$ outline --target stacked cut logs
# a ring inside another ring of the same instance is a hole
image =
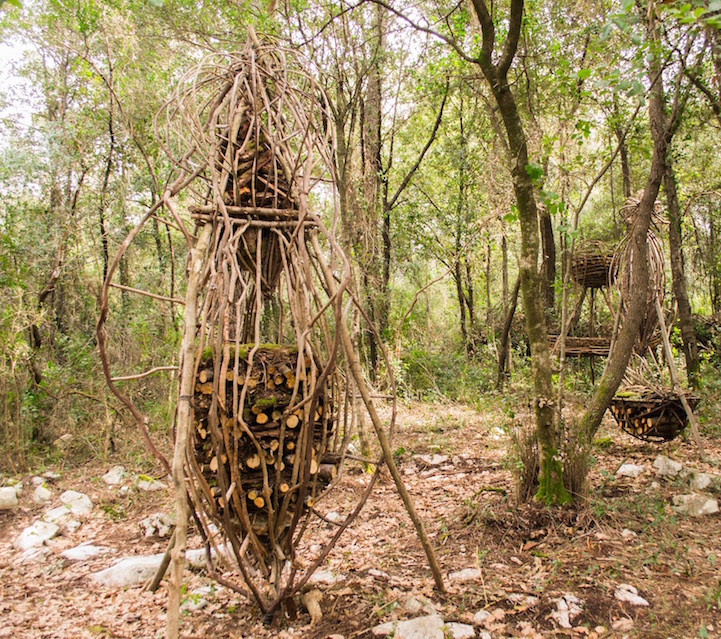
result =
[[[574,280],[579,284],[585,288],[602,288],[608,286],[614,282],[617,274],[617,270],[611,253],[595,249],[588,250],[590,251],[577,253],[573,258],[571,268],[571,273]]]
[[[244,509],[256,535],[269,537],[277,543],[302,498],[304,508],[337,476],[339,457],[334,454],[334,419],[330,388],[320,386],[314,397],[304,396],[304,389],[312,387],[313,363],[308,356],[299,356],[295,348],[263,344],[253,353],[252,365],[247,364],[253,345],[242,345],[238,350],[238,364],[235,368],[235,351],[231,348],[228,370],[220,381],[213,378],[219,372],[210,354],[203,358],[197,374],[194,397],[194,415],[195,425],[193,443],[194,460],[205,485],[201,487],[212,513],[221,520],[228,505],[231,523],[239,536],[243,536]]]
[[[665,393],[656,389],[634,386],[619,390],[612,400],[610,407],[611,412],[619,425],[624,431],[636,438],[652,442],[670,441],[683,431],[687,424],[687,417],[679,397],[673,393]],[[693,410],[699,402],[699,397],[687,395],[688,402]]]

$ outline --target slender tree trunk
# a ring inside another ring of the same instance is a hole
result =
[[[513,186],[521,229],[521,244],[519,274],[526,320],[526,326],[531,352],[532,372],[535,396],[533,402],[536,421],[536,434],[539,452],[539,489],[535,498],[547,504],[568,502],[571,498],[564,486],[562,468],[558,453],[558,435],[555,420],[554,397],[543,293],[543,279],[539,270],[539,218],[533,186],[528,170],[529,159],[526,136],[514,96],[508,81],[507,75],[518,48],[524,10],[524,0],[511,0],[506,40],[503,51],[494,65],[493,58],[496,36],[492,14],[484,0],[473,0],[473,6],[480,23],[482,32],[482,43],[478,64],[493,95],[501,115],[507,138]]]
[[[514,287],[510,302],[506,310],[503,330],[501,336],[498,365],[497,370],[497,379],[496,388],[500,390],[506,377],[506,374],[509,369],[510,359],[510,333],[512,322],[516,309],[518,296],[520,288],[520,278],[518,278]]]
[[[544,206],[539,210],[540,216],[540,224],[542,251],[542,273],[544,293],[544,299],[546,307],[550,312],[554,309],[555,299],[556,257],[556,248],[551,215]]]
[[[653,144],[651,165],[645,187],[630,232],[630,284],[627,307],[621,327],[601,378],[589,405],[580,420],[580,433],[586,444],[590,444],[612,399],[622,379],[642,322],[647,312],[647,295],[649,272],[647,238],[652,213],[659,190],[664,177],[666,162],[666,154],[671,135],[670,129],[666,122],[660,63],[656,52],[649,66],[649,78],[652,88],[649,98],[649,120]],[[655,13],[649,10],[648,37],[656,46],[659,42]]]
[[[664,176],[664,188],[666,192],[669,217],[669,240],[673,290],[678,306],[679,319],[688,379],[689,384],[693,387],[698,385],[699,362],[698,347],[687,289],[682,246],[682,222],[675,177],[671,157],[667,154]]]
[[[617,126],[614,131],[620,145],[619,150],[621,162],[624,199],[631,197],[632,191],[631,173],[628,154],[627,144],[621,127]]]

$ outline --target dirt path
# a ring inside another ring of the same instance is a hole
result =
[[[659,447],[638,442],[609,425],[594,453],[589,501],[582,510],[549,512],[532,505],[514,504],[505,418],[498,405],[480,413],[462,406],[426,404],[402,408],[394,444],[400,467],[436,547],[444,573],[470,568],[481,571],[467,584],[449,580],[449,595],[439,599],[411,524],[388,476],[384,475],[359,518],[341,539],[325,567],[340,578],[335,584],[321,584],[323,619],[312,627],[304,610],[280,629],[268,629],[258,622],[255,609],[224,588],[213,584],[205,606],[183,615],[183,636],[237,639],[252,637],[306,637],[313,639],[340,633],[345,639],[370,637],[370,628],[381,622],[423,614],[409,612],[408,597],[431,599],[442,619],[473,624],[474,615],[484,609],[492,614],[476,629],[496,637],[721,637],[721,515],[694,519],[675,514],[670,505],[673,495],[689,492],[686,479],[660,480],[654,475],[652,463],[660,453],[709,473],[719,474],[719,441],[707,439],[710,462],[698,463],[691,442],[678,441]],[[60,470],[62,476],[52,488],[55,496],[70,487],[88,494],[97,508],[76,532],[53,539],[40,556],[21,563],[12,543],[18,533],[48,510],[32,503],[28,478],[19,510],[0,514],[0,637],[43,639],[111,637],[142,639],[163,637],[167,594],[164,585],[155,595],[143,593],[140,586],[123,590],[97,587],[88,576],[124,556],[163,552],[166,541],[143,538],[137,522],[149,513],[171,509],[171,494],[130,492],[123,498],[99,479],[109,466],[86,467]],[[332,501],[340,511],[368,480],[367,474],[350,473]],[[572,629],[561,628],[554,614],[564,593],[582,601]],[[82,562],[66,560],[59,553],[84,541],[110,548],[107,553]],[[614,596],[618,585],[633,584],[650,606],[639,607],[620,602]],[[615,470],[626,461],[645,467],[639,478],[616,477]],[[189,573],[187,592],[211,583],[203,574]],[[448,456],[445,462],[432,467],[418,458],[424,453]],[[199,597],[187,595],[191,605]]]

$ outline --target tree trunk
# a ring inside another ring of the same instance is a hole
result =
[[[530,346],[535,397],[533,401],[539,454],[539,488],[535,498],[547,504],[568,502],[572,499],[564,487],[562,467],[558,455],[558,437],[556,429],[551,364],[544,308],[543,281],[538,265],[539,253],[539,218],[532,181],[528,172],[528,157],[527,140],[515,99],[508,82],[507,73],[515,57],[521,32],[524,4],[523,0],[511,0],[506,40],[503,51],[495,65],[492,60],[496,37],[494,20],[484,0],[474,0],[473,6],[480,23],[482,32],[482,48],[477,62],[497,103],[506,132],[514,191],[521,229],[521,250],[519,270],[520,284],[526,318],[526,326]]]
[[[546,208],[542,207],[540,210],[540,225],[542,249],[542,273],[544,293],[544,299],[546,307],[550,312],[554,309],[555,297],[556,255],[555,239],[553,234],[552,219],[550,214]]]
[[[698,385],[699,362],[698,347],[687,290],[682,243],[682,234],[681,213],[679,205],[674,172],[671,158],[667,155],[664,176],[664,188],[666,192],[669,218],[669,242],[673,292],[677,301],[680,326],[689,385],[693,387]]]
[[[669,127],[666,123],[660,63],[656,53],[649,66],[649,78],[653,88],[649,97],[649,120],[653,144],[652,160],[648,178],[630,231],[631,269],[627,309],[613,349],[589,406],[582,416],[579,425],[579,433],[587,445],[591,443],[614,394],[621,382],[641,324],[646,314],[649,267],[647,238],[652,213],[665,171],[667,150],[671,135]],[[649,11],[648,37],[652,42],[657,43],[659,39],[654,11]]]
[[[632,195],[632,189],[631,174],[627,147],[622,127],[618,126],[615,129],[615,133],[620,146],[619,147],[621,162],[624,198],[627,199]]]

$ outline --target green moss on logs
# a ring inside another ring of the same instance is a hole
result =
[[[256,354],[263,353],[281,353],[285,355],[296,355],[298,351],[297,347],[289,345],[283,345],[268,343],[260,343]],[[240,360],[247,361],[249,354],[256,344],[251,343],[247,344],[240,344],[238,347],[238,356]],[[213,351],[213,347],[206,347],[201,354],[201,362],[206,363],[212,359]],[[230,358],[234,360],[236,349],[234,343],[229,346]]]

